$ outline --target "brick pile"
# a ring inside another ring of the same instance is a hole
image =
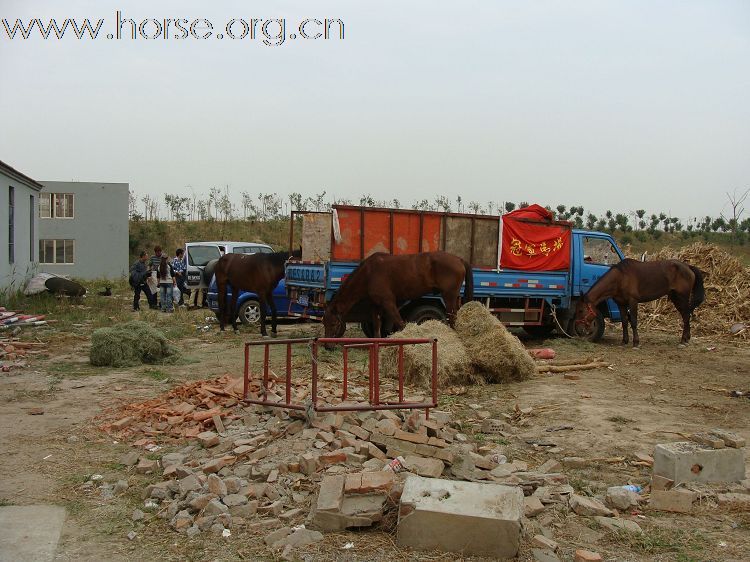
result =
[[[599,498],[578,495],[569,484],[566,471],[588,466],[595,461],[609,462],[613,459],[586,459],[574,457],[552,459],[532,468],[524,460],[506,459],[499,444],[476,442],[461,432],[451,413],[432,410],[428,420],[422,411],[376,411],[318,414],[308,421],[301,412],[243,404],[238,398],[239,389],[231,379],[223,378],[180,386],[163,396],[147,402],[154,412],[142,404],[119,411],[131,413],[129,422],[104,424],[110,432],[136,440],[134,444],[149,447],[150,455],[135,450],[120,459],[132,472],[161,477],[143,488],[143,505],[133,516],[142,520],[145,510],[165,519],[176,532],[190,536],[208,533],[225,536],[230,530],[243,529],[266,536],[268,548],[288,554],[291,549],[318,541],[323,536],[301,526],[326,532],[375,526],[386,520],[394,523],[405,481],[412,476],[468,481],[490,486],[498,484],[520,489],[523,494],[523,515],[535,522],[549,517],[549,509],[569,517],[593,518],[601,527],[640,533],[638,523],[627,516],[640,512],[648,496],[615,485]],[[482,417],[481,431],[513,440],[512,420],[498,420]],[[719,497],[724,506],[747,505],[746,481]],[[652,508],[660,509],[660,491],[667,491],[674,482],[655,473],[651,489]],[[179,435],[186,436],[190,444],[157,457],[153,452]],[[708,436],[723,435],[725,447],[714,454],[743,444],[740,437],[713,429]],[[637,454],[631,464],[645,469],[655,462],[649,455]],[[684,489],[682,509],[688,510],[696,495]],[[108,497],[125,488],[121,482],[100,492]],[[193,410],[174,415],[187,407],[180,404],[189,404]],[[539,549],[552,550],[538,543]]]

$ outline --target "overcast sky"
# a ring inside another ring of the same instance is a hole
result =
[[[444,195],[483,202],[508,200],[585,206],[587,210],[669,212],[678,217],[721,213],[727,191],[750,188],[750,1],[612,1],[322,1],[66,1],[0,0],[0,18],[56,18],[60,26],[66,17],[105,19],[98,40],[48,39],[9,40],[0,24],[0,115],[0,159],[38,180],[127,181],[137,195],[199,192],[228,185],[238,201],[241,191],[312,194],[322,191],[356,200],[362,194],[407,201]],[[258,39],[105,39],[114,28],[117,8],[129,19],[208,18],[220,32],[232,18],[287,18],[287,37],[305,18],[340,18],[345,24],[345,40],[290,40],[271,48]]]

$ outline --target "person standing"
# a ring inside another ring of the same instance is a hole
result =
[[[184,295],[187,291],[185,284],[186,280],[185,278],[186,274],[186,263],[184,257],[184,248],[177,248],[175,257],[172,262],[172,267],[176,282],[177,287],[180,292],[179,303],[178,301],[177,306],[184,306]]]
[[[150,271],[150,266],[146,263],[150,260],[146,251],[141,251],[138,260],[131,266],[130,271],[129,282],[134,291],[133,306],[133,311],[140,311],[139,303],[141,291],[144,293],[149,304],[149,308],[153,309],[157,308],[156,300],[156,296],[150,289],[146,281],[149,277]]]
[[[160,289],[159,290],[158,272],[163,254],[161,245],[155,245],[153,249],[154,253],[150,258],[150,270],[151,274],[148,280],[149,287],[154,295],[155,301],[159,295]]]
[[[166,255],[162,255],[158,271],[158,282],[160,290],[160,294],[161,312],[174,312],[173,303],[173,289],[176,283],[172,267]]]

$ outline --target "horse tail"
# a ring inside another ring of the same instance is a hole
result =
[[[473,270],[471,264],[462,259],[465,270],[465,277],[464,302],[468,302],[473,300],[473,291],[474,287],[473,278]]]
[[[692,313],[694,309],[704,302],[705,298],[704,278],[701,270],[689,264],[689,267],[693,272],[695,276],[695,280],[692,288],[690,302],[690,312]]]

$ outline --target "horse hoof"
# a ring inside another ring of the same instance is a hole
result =
[[[688,345],[687,343],[681,342],[678,346],[679,349],[683,349],[687,347]]]
[[[634,350],[639,351],[641,349],[640,346],[641,345],[635,345],[631,348]]]
[[[277,338],[278,336],[277,332],[272,332],[271,335],[272,338]]]

